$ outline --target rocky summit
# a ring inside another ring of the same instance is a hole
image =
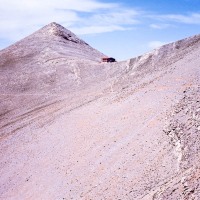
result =
[[[198,35],[165,45],[141,56],[124,61],[112,63],[102,63],[100,59],[106,55],[94,49],[67,29],[55,23],[51,23],[33,34],[5,49],[0,51],[0,179],[0,199],[12,200],[33,199],[67,200],[71,199],[80,200],[121,199],[126,200],[200,200],[200,195],[200,52],[200,35]]]

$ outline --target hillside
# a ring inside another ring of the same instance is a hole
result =
[[[182,199],[186,200],[200,199],[200,171],[199,167],[200,157],[200,56],[200,35],[198,35],[165,45],[146,54],[126,61],[113,63],[101,63],[102,53],[94,49],[65,28],[55,23],[51,23],[33,34],[0,52],[0,166],[1,172],[0,183],[0,199],[7,199],[106,199],[171,200]]]

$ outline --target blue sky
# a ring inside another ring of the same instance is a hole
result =
[[[164,44],[168,43],[190,36],[200,33],[200,0],[126,0],[122,1],[114,0],[45,0],[0,0],[0,49],[4,48],[28,35],[49,23],[54,21],[64,26],[72,31],[92,46],[109,56],[115,57],[118,60],[123,60],[131,58],[149,51]]]

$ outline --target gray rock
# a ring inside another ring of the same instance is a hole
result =
[[[200,199],[200,172],[199,168],[200,156],[200,129],[200,105],[199,101],[200,93],[200,35],[193,36],[161,47],[141,56],[125,61],[113,63],[101,63],[101,58],[106,56],[94,49],[67,29],[55,23],[51,23],[33,34],[0,52],[0,168],[1,172],[0,183],[0,199],[127,199],[158,200],[174,199]]]

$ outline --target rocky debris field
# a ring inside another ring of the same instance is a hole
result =
[[[161,47],[141,56],[125,61],[113,63],[101,63],[101,59],[105,55],[94,49],[68,30],[55,23],[51,23],[33,34],[0,52],[0,173],[0,199],[16,200],[27,199],[56,199],[60,200],[77,199],[90,200],[102,199],[171,200],[200,200],[200,171],[199,167],[200,157],[200,56],[200,35],[193,36]]]

